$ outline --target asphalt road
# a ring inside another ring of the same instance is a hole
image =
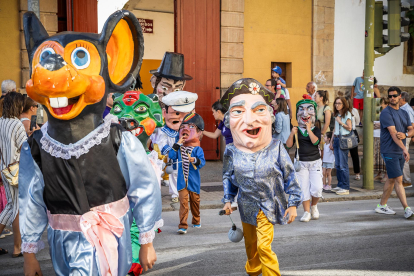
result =
[[[398,213],[394,215],[386,215],[376,214],[373,210],[379,200],[336,202],[318,204],[321,215],[319,220],[302,223],[297,220],[289,226],[275,226],[275,236],[272,248],[278,256],[282,275],[396,275],[400,276],[414,275],[414,220],[403,219],[403,209],[397,199],[391,199],[388,204]],[[155,242],[158,258],[156,265],[147,275],[177,275],[181,276],[206,275],[245,275],[244,266],[246,259],[243,240],[239,243],[231,243],[226,236],[231,224],[229,217],[218,217],[218,210],[201,210],[202,229],[190,229],[186,235],[177,235],[178,211],[163,213],[165,224],[162,234],[157,234]],[[13,259],[8,255],[0,257],[0,275],[22,275],[23,258]],[[44,275],[54,275],[47,249],[38,255]],[[0,246],[12,250],[12,238],[0,239]],[[232,217],[237,226],[241,226],[239,215],[237,211]],[[409,205],[414,206],[414,198],[408,198]],[[298,211],[299,218],[303,212],[301,207]]]

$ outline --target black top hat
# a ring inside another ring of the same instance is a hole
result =
[[[273,93],[264,87],[261,83],[256,80],[252,78],[244,78],[240,79],[232,84],[225,93],[220,100],[220,103],[227,109],[229,108],[231,100],[234,97],[243,94],[250,94],[257,95],[255,94],[261,95],[267,104],[270,104],[275,97]]]
[[[150,73],[158,77],[162,77],[175,80],[192,80],[192,77],[188,75],[184,74],[184,55],[182,54],[170,52],[166,52],[163,58],[159,68],[156,70],[150,70]]]

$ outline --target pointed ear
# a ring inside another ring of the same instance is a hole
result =
[[[107,20],[103,28],[100,39],[100,42],[106,50],[108,66],[108,72],[110,80],[110,84],[112,88],[118,91],[124,91],[130,87],[139,77],[139,72],[141,67],[144,50],[144,42],[141,27],[137,19],[131,12],[125,10],[121,10],[112,14]]]
[[[33,55],[36,50],[41,43],[46,40],[49,36],[42,24],[35,14],[34,12],[26,12],[23,17],[23,24],[25,41],[29,59],[31,69],[31,66]]]

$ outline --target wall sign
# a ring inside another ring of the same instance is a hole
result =
[[[141,26],[143,33],[153,33],[153,20],[149,19],[146,19],[138,18],[138,20]]]

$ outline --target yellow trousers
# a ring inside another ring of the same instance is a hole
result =
[[[276,254],[272,251],[271,246],[273,239],[274,232],[273,225],[268,220],[264,213],[260,210],[257,216],[257,227],[253,225],[242,222],[247,258],[245,269],[247,274],[253,276],[258,276],[261,272],[263,276],[273,276],[275,275],[280,276],[279,263]]]

